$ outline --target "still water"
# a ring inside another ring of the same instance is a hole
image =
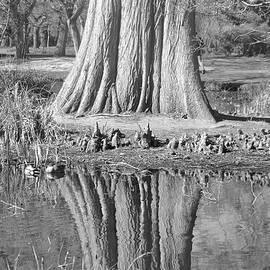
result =
[[[53,269],[88,269],[119,269],[123,270],[140,269],[185,269],[251,269],[270,270],[270,182],[268,173],[244,171],[214,171],[199,169],[189,169],[145,171],[130,171],[88,168],[84,166],[78,166],[66,172],[64,177],[56,180],[48,179],[44,173],[37,178],[26,178],[21,170],[14,168],[4,168],[0,176],[0,269],[46,270]]]

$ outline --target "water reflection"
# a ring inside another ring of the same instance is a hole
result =
[[[49,198],[48,204],[57,207],[61,205],[61,213],[66,213],[68,208],[75,226],[70,221],[68,227],[76,229],[81,252],[79,256],[74,251],[72,255],[79,259],[81,263],[74,268],[74,264],[67,264],[65,269],[124,269],[249,269],[267,269],[270,265],[269,235],[270,227],[270,201],[266,199],[270,194],[268,173],[245,171],[217,171],[198,169],[182,170],[126,171],[115,169],[95,168],[83,166],[78,166],[67,172],[64,178],[53,181],[39,179],[25,180],[32,181],[36,192],[33,196],[41,196]],[[9,188],[15,191],[23,184],[17,181],[10,181]],[[4,261],[7,256],[7,249],[1,249],[0,254]],[[55,250],[57,254],[62,253],[59,243]]]

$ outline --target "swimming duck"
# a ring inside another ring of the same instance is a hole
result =
[[[64,171],[65,169],[65,165],[61,164],[57,164],[56,162],[56,164],[50,163],[45,170],[46,173],[59,173]]]

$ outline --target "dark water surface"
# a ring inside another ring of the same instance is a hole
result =
[[[81,166],[67,172],[65,177],[57,180],[48,180],[44,174],[37,178],[25,178],[22,172],[13,168],[6,168],[1,172],[0,187],[0,269],[46,270],[53,269],[88,269],[119,269],[123,270],[140,269],[185,269],[254,269],[270,270],[270,193],[268,173],[253,173],[246,171],[213,171],[198,169],[125,172],[115,169],[99,170]]]

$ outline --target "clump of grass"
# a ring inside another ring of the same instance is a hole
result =
[[[264,115],[270,115],[270,81],[266,81],[258,84],[243,85],[240,89],[239,91],[239,95],[243,101],[239,107],[238,112],[239,110],[239,114],[252,115],[259,115],[257,116]]]
[[[21,90],[27,89],[32,94],[38,95],[45,98],[49,97],[52,93],[51,89],[53,85],[57,82],[57,80],[49,77],[36,71],[31,70],[27,71],[19,70],[13,70],[8,68],[6,69],[0,69],[0,93],[4,93],[7,89],[12,89],[16,84],[19,89],[18,90],[23,89]]]
[[[270,81],[264,81],[260,83],[246,84],[241,85],[239,84],[234,84],[214,82],[209,82],[205,83],[205,89],[208,97],[213,108],[219,111],[219,112],[246,116],[265,116],[270,115]]]
[[[49,103],[48,98],[44,98],[43,92],[46,90],[49,96],[49,84],[50,80],[44,79],[40,79],[35,72],[31,73],[30,72],[22,73],[19,70],[18,74],[13,71],[0,71],[0,135],[2,139],[2,145],[5,151],[5,158],[9,160],[10,149],[17,149],[17,155],[21,156],[27,160],[29,156],[30,147],[51,140],[48,138],[53,138],[55,141],[57,131],[56,124],[54,123],[49,110]]]

